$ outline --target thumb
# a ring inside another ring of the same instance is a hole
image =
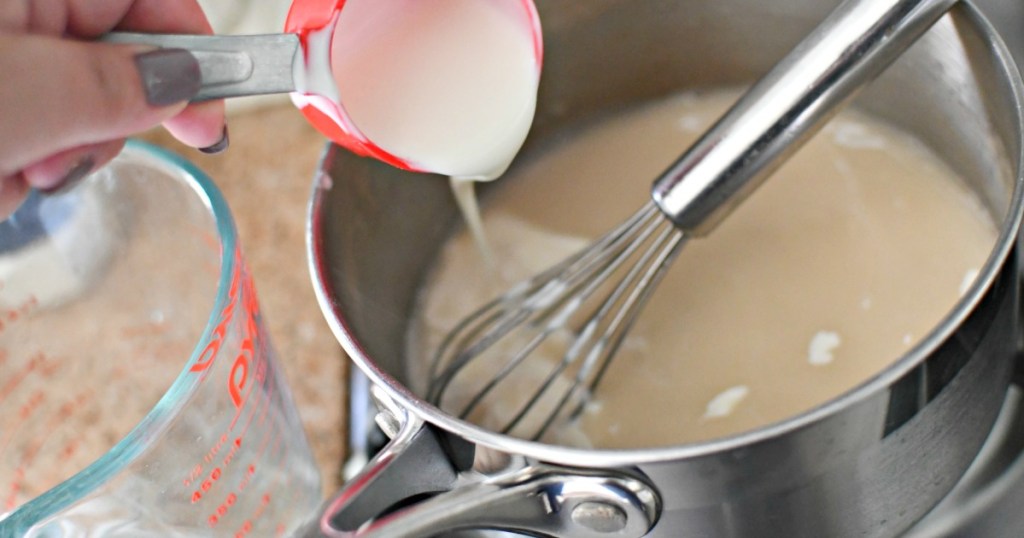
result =
[[[35,36],[20,36],[0,35],[0,72],[10,74],[0,88],[0,176],[14,172],[45,157],[66,149],[118,139],[153,127],[183,111],[187,101],[199,91],[200,71],[196,60],[188,51],[169,49],[140,52],[136,47]]]

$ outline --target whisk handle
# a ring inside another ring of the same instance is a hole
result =
[[[698,236],[708,233],[727,216],[782,163],[799,148],[861,88],[877,76],[949,10],[957,0],[845,0],[793,50],[759,81],[700,139],[654,183],[651,196],[663,213],[685,232]]]

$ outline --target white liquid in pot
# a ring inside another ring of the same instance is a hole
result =
[[[578,423],[556,429],[547,441],[586,447],[618,448],[662,446],[725,436],[772,423],[810,409],[867,380],[911,348],[946,315],[983,265],[997,235],[994,222],[978,201],[940,161],[910,137],[862,115],[847,112],[840,115],[707,238],[690,240],[651,300]],[[442,337],[464,316],[516,282],[561,260],[616,225],[647,201],[651,181],[737,97],[733,92],[700,95],[684,95],[622,113],[575,132],[512,173],[485,207],[485,222],[499,276],[485,268],[470,236],[461,232],[446,245],[422,296],[411,337],[411,378],[425,384],[425,365]],[[481,424],[491,427],[504,422],[513,409],[491,403]],[[528,361],[541,374],[547,371],[543,349]],[[466,383],[454,390],[470,393],[479,388]]]

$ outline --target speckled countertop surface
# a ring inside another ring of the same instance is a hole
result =
[[[314,173],[326,140],[305,123],[298,111],[286,102],[233,113],[229,121],[231,146],[224,154],[208,156],[179,144],[161,130],[148,133],[142,138],[174,151],[194,162],[212,178],[223,191],[236,221],[244,253],[253,273],[262,310],[320,468],[326,494],[340,485],[346,415],[345,376],[347,360],[328,328],[316,302],[308,273],[304,233],[307,203]]]

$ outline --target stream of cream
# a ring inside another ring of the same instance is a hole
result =
[[[521,0],[347,0],[338,18],[331,47],[331,65],[342,105],[353,123],[367,138],[386,151],[399,156],[418,169],[450,176],[453,193],[484,259],[492,264],[472,182],[496,179],[506,170],[523,143],[532,122],[540,71],[531,25]]]

